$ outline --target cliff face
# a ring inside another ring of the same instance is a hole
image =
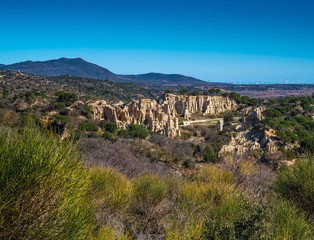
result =
[[[230,110],[234,110],[236,107],[236,103],[232,100],[228,98],[218,96],[213,97],[207,96],[188,96],[168,94],[163,96],[163,98],[159,104],[155,100],[147,99],[142,99],[138,101],[133,101],[124,107],[123,109],[117,106],[110,105],[106,101],[102,100],[96,101],[89,104],[92,109],[94,119],[98,121],[104,120],[116,123],[120,128],[124,128],[130,124],[141,124],[146,126],[151,131],[160,133],[170,137],[174,137],[180,135],[179,120],[175,115],[181,115],[188,119],[190,115],[195,113],[205,115],[210,114],[215,115]]]
[[[93,118],[98,121],[105,120],[109,122],[112,122],[117,124],[119,128],[124,128],[130,124],[141,124],[146,126],[150,131],[157,132],[170,137],[174,137],[180,135],[179,123],[178,119],[174,114],[170,113],[165,113],[163,110],[163,105],[158,104],[156,101],[148,99],[142,99],[138,101],[133,101],[122,109],[120,107],[107,104],[105,100],[100,100],[89,104],[92,109],[93,113]]]
[[[204,95],[198,96],[176,95],[170,94],[165,94],[163,100],[164,102],[168,104],[169,111],[173,111],[178,114],[183,116],[187,120],[190,118],[191,114],[196,113],[202,115],[217,115],[224,112],[229,111],[235,110],[237,106],[236,102],[228,97],[218,96],[206,96]]]

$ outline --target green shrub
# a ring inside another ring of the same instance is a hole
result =
[[[65,115],[59,114],[61,115],[56,115],[55,118],[56,121],[63,124],[66,124],[70,122],[70,118],[66,115]]]
[[[20,127],[33,126],[38,126],[38,127],[42,126],[40,119],[40,116],[37,115],[32,113],[25,113],[21,115],[20,116],[19,123]]]
[[[289,202],[276,198],[268,202],[268,206],[266,209],[266,214],[264,234],[264,239],[291,239],[296,240],[301,239],[307,240],[314,239],[314,235],[313,228],[305,219],[304,215],[300,213],[298,209],[292,204]]]
[[[136,138],[140,138],[144,139],[148,137],[149,135],[149,133],[146,127],[141,125],[135,124],[131,124],[133,125],[129,125],[127,129],[127,134],[128,136]]]
[[[180,89],[179,92],[180,95],[187,95],[188,93],[188,89],[184,88],[182,89]]]
[[[164,93],[169,94],[173,94],[175,92],[171,89],[165,89]]]
[[[72,103],[78,99],[77,95],[74,93],[62,91],[59,91],[55,93],[56,98],[57,96],[57,101],[59,102]]]
[[[185,161],[184,159],[183,166],[186,168],[191,168],[193,165],[193,163],[191,159],[186,159]],[[177,161],[178,161],[178,159],[174,159]]]
[[[106,131],[110,132],[111,133],[115,133],[113,134],[117,133],[118,129],[118,127],[116,123],[107,122],[105,121],[101,121],[99,124],[100,127]]]
[[[231,181],[228,172],[226,176],[222,170],[215,173],[217,169],[210,169],[205,168],[200,174],[199,176],[195,177],[193,182],[182,181],[179,186],[179,189],[176,198],[176,208],[174,208],[169,218],[169,221],[166,230],[167,239],[228,239],[221,235],[218,235],[218,229],[225,226],[233,226],[236,220],[242,216],[246,216],[250,210],[249,204],[247,204],[233,185],[229,183]],[[211,176],[213,172],[215,176],[211,179],[207,179],[207,176]],[[221,183],[219,179],[223,179]]]
[[[314,137],[308,137],[301,141],[301,150],[302,152],[310,155],[314,155]]]
[[[132,239],[128,233],[120,232],[115,228],[114,228],[111,226],[106,225],[98,230],[97,235],[92,237],[91,240],[130,240]]]
[[[212,88],[208,90],[208,94],[212,96],[213,94],[215,96],[220,94],[221,93],[221,89],[217,88]]]
[[[104,132],[104,134],[103,135],[104,139],[108,140],[113,141],[117,139],[117,136],[114,134],[110,132]]]
[[[125,211],[128,206],[132,189],[131,185],[125,176],[118,172],[112,169],[108,168],[101,168],[99,167],[90,169],[91,180],[88,191],[90,200],[98,212],[104,212],[108,214],[112,214],[117,215]]]
[[[133,182],[133,189],[134,187],[132,198],[133,196],[133,200],[136,204],[135,208],[139,211],[145,212],[148,209],[154,209],[156,205],[157,205],[166,197],[167,193],[167,188],[165,183],[157,177],[153,175],[145,175],[135,179]],[[137,203],[142,203],[140,204]]]
[[[93,114],[91,107],[88,105],[83,105],[82,107],[81,114],[87,118],[92,118]]]
[[[276,109],[268,108],[270,109],[267,109],[262,113],[266,116],[264,117],[274,118],[278,118],[282,116],[283,114],[279,111]]]
[[[204,166],[197,171],[192,175],[192,180],[196,181],[200,183],[209,183],[228,184],[232,184],[234,181],[232,173],[228,171],[223,170],[218,167],[214,165],[206,165],[208,166]]]
[[[130,221],[132,224],[136,232],[143,232],[147,234],[151,233],[155,233],[161,231],[162,218],[163,218],[165,211],[167,211],[167,201],[168,191],[167,186],[164,181],[153,175],[145,175],[137,178],[133,180],[133,191],[130,210],[132,216]]]
[[[85,171],[77,160],[75,146],[71,143],[65,141],[61,142],[53,136],[45,136],[34,130],[21,130],[19,134],[14,131],[0,134],[0,239],[84,239],[88,236],[93,218],[89,207],[85,199],[85,194],[88,182],[88,177]]]
[[[296,205],[300,207],[310,216],[314,217],[314,171],[314,159],[305,159],[303,160],[298,160],[295,165],[291,168],[286,167],[282,168],[278,175],[273,187],[280,195],[288,200],[293,201]]]
[[[98,130],[98,128],[96,124],[92,122],[88,121],[82,121],[84,122],[80,122],[79,125],[79,130],[83,131],[92,132],[97,132]]]
[[[203,155],[204,159],[205,162],[209,163],[211,163],[209,162],[214,163],[218,162],[218,158],[217,155],[211,145],[208,144],[205,148]]]

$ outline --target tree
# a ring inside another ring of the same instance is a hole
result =
[[[221,89],[217,88],[212,88],[208,90],[209,95],[219,95],[221,93]]]
[[[166,89],[164,92],[164,93],[169,94],[173,94],[174,92],[174,91],[170,89]]]
[[[180,90],[179,93],[181,95],[186,95],[188,92],[189,91],[185,88],[184,88]]]
[[[78,99],[77,95],[74,93],[62,91],[57,91],[55,94],[55,95],[57,98],[57,102],[63,103],[67,106],[69,106],[75,101]]]
[[[210,144],[209,144],[205,147],[204,154],[204,161],[208,163],[214,163],[218,162],[218,158],[217,155],[214,150]]]

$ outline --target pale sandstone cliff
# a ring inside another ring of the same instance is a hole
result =
[[[190,96],[167,94],[165,94],[159,104],[155,100],[147,99],[141,99],[138,101],[133,101],[124,107],[123,109],[118,106],[114,106],[107,103],[106,101],[102,100],[91,102],[89,104],[93,112],[93,118],[98,121],[104,120],[116,123],[120,128],[124,128],[130,124],[141,124],[146,126],[151,131],[160,133],[170,137],[174,137],[180,135],[179,122],[177,115],[181,115],[188,119],[191,114],[214,115],[228,111],[234,110],[236,107],[236,103],[232,100],[228,98],[219,96]]]
[[[93,112],[93,118],[98,121],[105,120],[109,122],[113,122],[117,124],[119,128],[124,128],[130,124],[140,124],[144,125],[151,131],[160,133],[170,137],[174,137],[180,135],[179,122],[178,118],[172,112],[166,113],[163,110],[163,106],[159,104],[154,100],[146,99],[142,99],[138,101],[133,101],[122,109],[119,107],[108,104],[103,100],[93,102],[89,104]]]
[[[175,111],[178,114],[184,116],[184,120],[189,120],[191,114],[210,115],[217,115],[223,112],[236,110],[237,106],[236,102],[228,97],[218,96],[208,96],[204,95],[196,96],[180,95],[168,94],[164,94],[163,101],[167,104],[167,108],[171,111]]]

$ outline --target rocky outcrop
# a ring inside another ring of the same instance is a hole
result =
[[[231,155],[238,158],[242,156],[246,153],[258,150],[262,150],[267,151],[271,153],[274,153],[278,151],[278,147],[280,144],[277,138],[273,129],[261,128],[263,129],[255,129],[238,132],[235,137],[232,137],[229,144],[223,146],[219,152],[219,157],[224,157],[228,155]]]
[[[141,124],[146,126],[151,131],[160,133],[170,137],[174,137],[180,135],[179,122],[177,115],[182,115],[186,119],[190,118],[191,114],[214,115],[230,110],[234,110],[236,107],[236,103],[232,100],[228,98],[219,96],[209,97],[211,96],[190,96],[166,94],[159,103],[154,100],[148,99],[141,99],[138,101],[133,101],[122,108],[117,105],[111,105],[106,102],[107,101],[101,100],[88,103],[93,112],[93,118],[99,121],[104,120],[116,123],[120,128],[124,128],[130,124]]]
[[[259,124],[261,120],[263,120],[264,117],[262,113],[265,111],[265,107],[263,107],[259,106],[261,107],[247,107],[242,110],[243,120],[243,125],[246,126]]]
[[[98,121],[105,120],[109,122],[112,122],[117,124],[119,128],[124,128],[130,124],[140,124],[144,125],[151,131],[160,133],[170,137],[174,137],[180,135],[179,121],[175,114],[171,112],[166,113],[164,110],[164,105],[159,104],[154,100],[146,99],[142,99],[138,101],[133,101],[129,104],[124,107],[123,109],[117,106],[113,106],[109,104],[103,100],[93,102],[89,104],[93,112],[93,118]]]
[[[219,157],[223,157],[227,155],[232,155],[238,157],[240,157],[246,153],[250,151],[253,151],[261,149],[260,145],[256,139],[251,139],[249,140],[247,136],[249,133],[249,131],[245,131],[243,132],[239,132],[235,137],[231,137],[231,140],[229,144],[222,147],[218,154]]]
[[[171,111],[175,113],[183,116],[185,120],[190,120],[191,114],[210,115],[218,115],[228,111],[232,111],[236,109],[237,105],[235,101],[227,97],[219,96],[208,96],[204,95],[196,96],[180,95],[168,94],[164,94],[163,101],[166,105],[167,111]]]

